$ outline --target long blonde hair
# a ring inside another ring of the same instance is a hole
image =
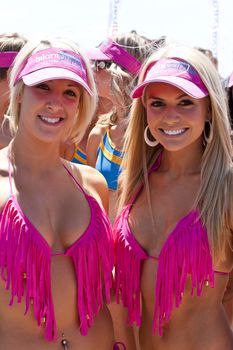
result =
[[[203,153],[201,168],[201,184],[194,205],[194,207],[199,209],[202,222],[206,226],[211,247],[212,247],[214,258],[225,257],[225,252],[226,244],[231,244],[230,232],[233,228],[233,177],[232,154],[232,145],[230,135],[230,127],[226,97],[219,77],[216,69],[208,58],[204,54],[193,48],[173,44],[160,49],[152,55],[149,58],[145,63],[139,77],[139,83],[143,81],[144,76],[148,66],[153,62],[163,57],[178,57],[187,61],[196,69],[209,92],[210,104],[212,119],[213,138],[211,143],[207,144]],[[126,170],[122,173],[120,180],[120,188],[119,210],[130,201],[136,190],[144,181],[147,194],[149,198],[148,169],[156,157],[159,151],[158,148],[151,148],[145,144],[143,135],[146,124],[146,112],[143,106],[141,99],[134,99],[132,106],[129,124],[126,132],[124,150],[126,155],[123,161],[122,167]]]
[[[90,86],[94,96],[90,96],[86,90],[81,87],[82,91],[79,104],[79,108],[77,114],[77,120],[74,128],[67,137],[70,141],[79,143],[83,137],[87,128],[91,121],[96,110],[97,98],[97,94],[92,71],[89,61],[85,56],[85,55],[76,43],[71,40],[63,38],[56,38],[50,39],[48,38],[38,41],[30,41],[25,45],[17,56],[14,66],[12,69],[10,80],[10,91],[11,91],[9,108],[7,113],[9,116],[10,126],[13,133],[17,131],[19,121],[20,109],[18,98],[24,87],[23,81],[20,81],[14,86],[15,77],[24,61],[34,52],[51,47],[68,49],[81,55],[86,67],[89,88]]]

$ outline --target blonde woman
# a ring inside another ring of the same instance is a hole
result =
[[[108,205],[108,192],[105,179],[93,168],[73,164],[60,158],[60,144],[66,140],[80,141],[94,113],[96,105],[96,92],[92,71],[87,60],[79,48],[74,42],[60,38],[27,43],[17,57],[11,75],[10,123],[15,135],[9,146],[0,151],[0,187],[1,191],[0,240],[0,269],[1,273],[0,290],[0,326],[1,348],[11,350],[73,349],[88,350],[96,349],[97,342],[100,350],[111,350],[114,345],[114,334],[110,315],[105,303],[109,301],[112,282],[113,248],[110,224],[106,212]]]
[[[230,128],[225,95],[216,69],[206,56],[194,49],[185,46],[171,45],[160,49],[147,60],[141,71],[138,84],[132,94],[134,101],[126,134],[125,149],[127,153],[122,165],[124,169],[120,179],[120,212],[114,226],[114,234],[116,254],[116,288],[117,300],[127,308],[129,324],[137,324],[139,328],[141,350],[166,350],[171,349],[188,350],[229,350],[233,348],[233,337],[222,302],[228,283],[233,264],[232,240],[233,226],[233,180],[232,147],[230,136]]]

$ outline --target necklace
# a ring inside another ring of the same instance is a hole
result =
[[[68,350],[68,343],[69,343],[67,339],[65,337],[64,333],[62,333],[61,336],[62,337],[61,344],[64,350]]]

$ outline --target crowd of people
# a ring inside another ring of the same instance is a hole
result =
[[[233,117],[233,73],[225,81],[219,75],[217,61],[211,51],[167,41],[166,37],[150,39],[134,31],[105,39],[98,47],[85,51],[75,42],[66,38],[42,38],[36,41],[15,33],[0,34],[0,209],[0,325],[1,347],[8,350],[40,350],[44,349],[87,350],[233,350],[233,158],[232,139]]]

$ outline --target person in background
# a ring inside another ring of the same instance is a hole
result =
[[[72,163],[60,158],[60,143],[70,140],[77,143],[82,138],[96,108],[97,96],[92,70],[86,57],[75,43],[67,39],[57,38],[27,43],[16,57],[10,80],[10,93],[9,120],[14,136],[8,147],[0,150],[0,187],[1,193],[0,210],[0,324],[1,348],[9,350],[40,350],[44,349],[85,350],[96,350],[96,346],[102,350],[111,350],[114,345],[114,335],[111,317],[106,305],[110,300],[112,281],[113,257],[113,243],[110,223],[106,213],[108,209],[108,189],[104,177],[93,168]]]
[[[217,57],[214,56],[212,51],[209,49],[205,49],[200,47],[196,47],[196,49],[197,49],[204,54],[209,58],[216,68],[218,71],[218,61]]]
[[[133,102],[126,134],[124,149],[126,153],[122,165],[123,170],[120,176],[119,214],[115,222],[113,231],[115,246],[115,280],[117,301],[128,310],[128,323],[140,327],[139,333],[141,350],[164,350],[171,349],[188,350],[231,350],[233,346],[233,337],[222,302],[230,281],[229,277],[233,267],[232,237],[233,231],[233,180],[232,145],[230,137],[230,126],[225,95],[217,70],[208,58],[196,49],[176,44],[172,44],[160,49],[148,58],[141,70],[137,86],[132,93]],[[229,300],[233,298],[232,291],[229,295]]]
[[[109,38],[102,43],[96,48],[87,51],[87,55],[92,62],[95,74],[99,99],[99,108],[97,111],[97,122],[94,128],[90,132],[87,145],[87,158],[88,164],[94,167],[104,175],[107,181],[109,190],[109,214],[110,220],[113,224],[116,214],[116,208],[118,184],[118,177],[121,170],[121,164],[124,154],[122,150],[124,139],[124,135],[128,122],[128,118],[131,102],[130,92],[135,83],[143,60],[156,48],[156,42],[140,35],[135,31],[131,31],[133,32],[120,34],[113,38]],[[139,349],[137,331],[135,333],[135,339],[136,345],[131,345],[134,343],[129,331],[123,322],[120,321],[118,304],[117,306],[114,301],[109,305],[113,320],[116,339],[123,340],[126,345],[127,349]]]
[[[12,137],[9,128],[9,123],[5,116],[6,115],[9,103],[9,74],[15,58],[17,54],[20,50],[25,44],[27,40],[25,37],[17,33],[4,33],[0,35],[0,148],[7,146],[10,141]]]
[[[95,76],[99,98],[111,101],[111,108],[108,113],[98,115],[98,119],[96,125],[90,132],[87,145],[87,160],[88,164],[94,167],[102,173],[106,179],[108,184],[110,199],[109,214],[111,222],[113,222],[116,214],[116,206],[118,183],[118,177],[120,173],[122,159],[124,154],[122,150],[124,139],[124,135],[128,122],[128,117],[131,104],[130,92],[136,81],[136,77],[143,61],[154,49],[151,40],[141,36],[134,31],[129,33],[119,35],[110,40],[110,38],[105,41],[97,48],[87,51],[88,57],[93,63],[95,71]]]

